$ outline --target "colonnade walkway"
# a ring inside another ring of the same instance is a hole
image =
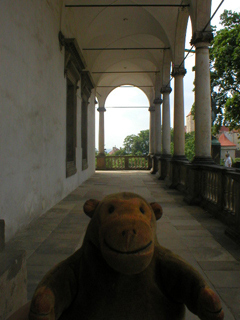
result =
[[[86,200],[92,198],[101,200],[106,194],[125,191],[135,192],[144,197],[147,201],[160,203],[163,208],[163,217],[157,222],[158,226],[157,231],[160,244],[180,255],[201,273],[210,285],[219,295],[222,299],[226,320],[240,319],[240,246],[236,244],[224,234],[225,226],[202,209],[195,206],[188,206],[183,200],[183,195],[177,191],[167,188],[164,182],[157,180],[157,177],[145,171],[98,171],[90,178],[64,199],[18,234],[11,241],[15,248],[27,250],[28,299],[31,299],[34,290],[38,282],[49,269],[58,262],[66,258],[76,250],[81,244],[89,219],[83,212],[83,205]],[[186,320],[199,319],[187,311]]]

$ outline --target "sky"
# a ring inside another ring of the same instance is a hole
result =
[[[149,101],[145,94],[139,89],[135,87],[126,87],[124,88],[118,88],[112,91],[107,98],[105,106],[107,110],[104,114],[105,130],[105,148],[108,152],[114,147],[118,148],[123,147],[123,142],[125,137],[132,134],[136,135],[142,130],[149,129],[149,113],[147,108],[138,109],[114,108],[109,108],[113,106],[138,106],[149,107]],[[195,54],[191,53],[185,61],[185,66],[187,73],[184,78],[184,105],[185,119],[190,111],[194,100],[193,86],[194,76],[192,69],[195,64]],[[220,20],[220,15],[225,9],[240,12],[240,0],[225,0],[211,22],[211,26],[217,26],[217,29],[221,29]],[[192,37],[191,24],[190,19],[189,21],[186,36],[186,42],[185,49],[191,49],[190,41]],[[98,128],[99,116],[96,110],[95,143],[96,149],[98,149]],[[170,97],[171,128],[173,126],[173,90]],[[221,2],[221,0],[212,0],[212,15]],[[174,79],[170,84],[173,89]]]

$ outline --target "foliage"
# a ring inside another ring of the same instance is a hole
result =
[[[126,137],[125,138],[123,142],[124,148],[124,149],[127,155],[128,154],[133,154],[133,147],[135,142],[137,138],[137,136],[135,135],[130,135]]]
[[[195,155],[195,132],[190,132],[192,133],[185,133],[185,154],[186,158],[190,161],[192,161]]]
[[[115,151],[114,156],[129,155],[141,156],[142,155],[148,155],[149,151],[149,130],[143,130],[137,135],[130,135],[125,138],[123,144],[124,144],[124,148],[122,148],[116,152]],[[185,154],[188,160],[192,162],[194,155],[195,157],[195,133],[193,132],[191,133],[185,133]],[[174,150],[174,130],[175,129],[171,128],[171,153],[173,156]]]
[[[125,148],[120,148],[120,150],[116,151],[114,154],[114,156],[118,156],[127,155]]]
[[[240,127],[240,13],[233,12],[230,10],[225,10],[223,14],[220,16],[221,22],[224,28],[216,32],[210,51],[211,85],[212,91],[216,93],[215,99],[217,103],[217,112],[218,114],[215,122],[215,126],[218,130],[222,124],[227,125],[232,129]]]
[[[192,161],[195,155],[195,132],[190,132],[192,133],[185,133],[185,154],[186,158],[190,161]],[[174,135],[174,129],[171,128],[171,153],[173,156],[174,152],[174,143],[173,139]]]
[[[124,147],[122,150],[123,150],[124,154],[131,155],[147,155],[149,152],[149,130],[143,130],[137,135],[130,135],[125,138],[123,143]]]
[[[192,105],[191,110],[191,115],[193,116],[193,120],[195,120],[195,101]]]

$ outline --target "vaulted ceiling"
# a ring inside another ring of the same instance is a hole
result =
[[[184,57],[185,35],[189,12],[194,17],[198,0],[116,0],[66,0],[64,3],[62,23],[64,26],[64,21],[68,21],[69,29],[65,31],[68,37],[76,37],[81,50],[98,92],[100,100],[104,100],[113,88],[123,84],[130,84],[142,88],[151,100],[160,94],[160,87],[156,88],[156,85],[166,84],[169,79],[170,68],[170,61],[179,66]],[[212,2],[209,0],[202,0],[202,4]]]

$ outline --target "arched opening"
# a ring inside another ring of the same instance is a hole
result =
[[[104,115],[105,146],[104,147],[106,152],[110,152],[115,147],[118,149],[123,148],[123,143],[125,138],[130,135],[138,135],[140,131],[149,129],[149,114],[148,109],[150,106],[149,100],[145,93],[140,89],[132,85],[122,85],[122,86],[115,88],[107,97],[105,105],[106,111]],[[97,111],[96,116],[96,147],[98,150],[98,137],[99,115]]]

